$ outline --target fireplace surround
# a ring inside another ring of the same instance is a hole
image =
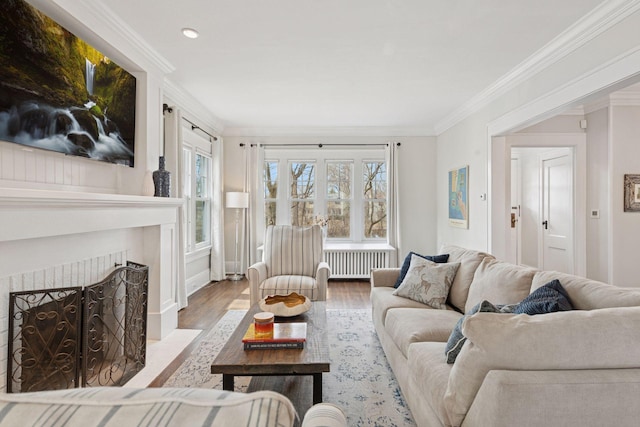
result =
[[[162,341],[177,328],[177,307],[176,298],[177,276],[177,211],[184,203],[182,199],[138,196],[132,195],[17,188],[0,188],[0,294],[0,359],[0,392],[5,391],[7,380],[8,307],[9,293],[36,289],[36,283],[44,283],[46,289],[96,283],[113,271],[114,262],[124,264],[127,259],[138,261],[148,266],[149,282],[147,312],[147,337],[149,341]]]

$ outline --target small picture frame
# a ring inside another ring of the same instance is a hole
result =
[[[640,174],[624,174],[624,212],[640,212]]]
[[[453,227],[467,229],[469,224],[468,197],[468,173],[469,165],[448,171],[448,199],[449,225]]]

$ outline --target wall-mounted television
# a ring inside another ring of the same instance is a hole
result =
[[[26,146],[55,151],[133,167],[135,146],[136,78],[110,59],[23,0],[3,0],[0,9],[0,139]]]

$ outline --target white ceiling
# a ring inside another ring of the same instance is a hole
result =
[[[411,129],[421,134],[431,134],[438,123],[544,46],[599,4],[600,0],[195,0],[100,0],[177,69],[167,78],[194,97],[229,128],[300,127],[382,127]],[[185,26],[201,32],[197,40],[186,39],[180,31]]]

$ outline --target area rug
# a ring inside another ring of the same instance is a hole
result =
[[[327,325],[330,350],[331,372],[324,374],[323,389],[323,400],[341,406],[346,413],[349,426],[364,426],[409,427],[415,425],[373,327],[370,310],[327,310]],[[199,346],[165,383],[164,387],[193,387],[222,389],[222,375],[210,375],[210,363],[228,339],[244,315],[244,311],[234,310],[227,313],[201,342]],[[246,377],[237,377],[235,383],[236,391],[246,391],[250,378]]]

